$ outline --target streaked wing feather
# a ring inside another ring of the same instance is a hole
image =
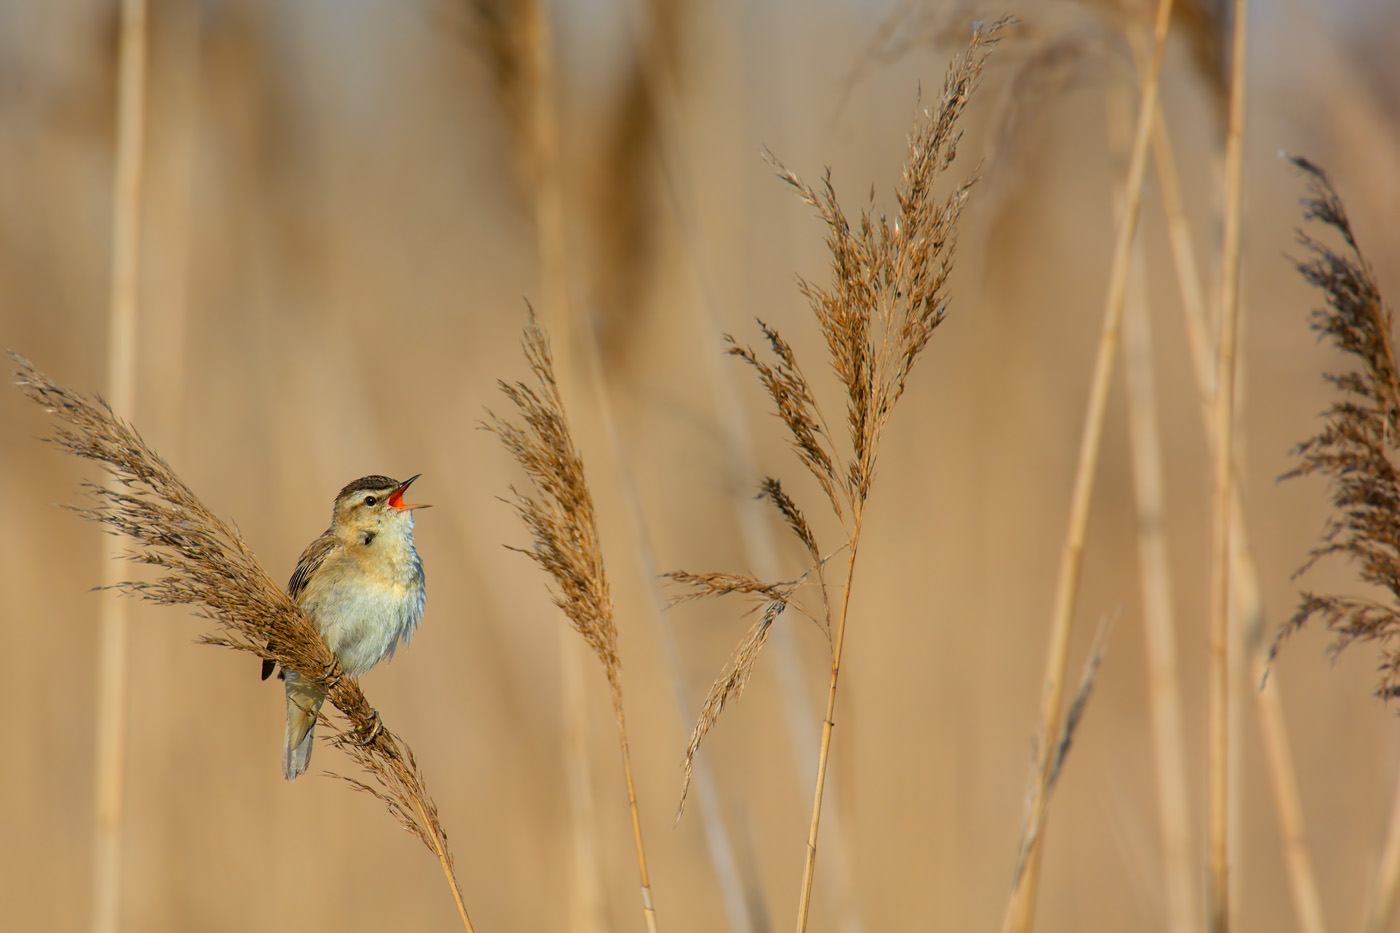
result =
[[[337,543],[328,529],[324,534],[311,543],[302,554],[287,587],[288,594],[295,602],[315,570],[320,566]],[[269,659],[262,660],[261,679],[267,680],[277,668],[277,663]]]
[[[328,531],[311,543],[302,554],[287,587],[288,595],[296,602],[314,573],[324,562],[332,550],[339,546],[339,541]]]

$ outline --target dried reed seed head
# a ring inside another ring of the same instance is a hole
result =
[[[219,624],[216,632],[200,634],[199,642],[245,651],[275,662],[327,688],[330,701],[347,719],[347,728],[329,722],[332,743],[343,750],[372,777],[377,787],[346,778],[350,783],[379,797],[409,831],[452,866],[443,831],[408,747],[386,729],[353,678],[346,675],[305,614],[268,575],[237,532],[207,508],[157,452],[99,398],[83,396],[52,381],[24,358],[13,353],[20,390],[59,419],[52,443],[71,454],[99,463],[111,477],[109,485],[83,484],[96,505],[76,512],[135,542],[129,558],[161,569],[155,580],[121,582],[116,589],[163,605],[190,605],[196,613]]]
[[[946,312],[946,291],[958,225],[973,181],[964,182],[940,203],[932,196],[936,182],[955,157],[960,134],[955,128],[979,79],[987,56],[1011,21],[1004,19],[976,32],[968,49],[949,66],[938,105],[923,111],[908,141],[907,157],[896,192],[898,215],[894,222],[872,208],[862,211],[854,227],[839,202],[827,172],[818,191],[769,156],[780,176],[816,209],[827,228],[827,244],[831,257],[832,281],[828,288],[801,279],[800,286],[823,332],[834,370],[846,389],[848,425],[852,456],[845,470],[848,496],[856,503],[868,497],[880,436],[914,366]],[[783,416],[783,386],[759,371]],[[786,362],[776,344],[781,369]]]
[[[553,580],[551,591],[554,601],[601,660],[614,693],[615,705],[620,703],[620,660],[617,650],[617,632],[596,522],[596,514],[581,458],[573,443],[554,371],[550,345],[531,307],[521,344],[536,384],[499,382],[500,388],[517,409],[524,426],[509,421],[488,410],[485,427],[497,435],[524,470],[538,493],[535,497],[510,488],[510,501],[531,533],[531,548],[518,550],[539,564]]]
[[[761,485],[760,498],[766,499],[774,504],[795,536],[803,543],[814,563],[819,563],[821,559],[819,549],[813,533],[805,517],[794,501],[782,488],[779,480],[772,477],[766,477]]]
[[[843,496],[833,462],[833,454],[827,450],[832,444],[830,433],[825,426],[808,382],[798,366],[790,348],[775,331],[761,321],[760,325],[779,359],[778,366],[772,366],[758,357],[752,348],[739,345],[730,334],[725,339],[730,346],[729,353],[742,359],[754,369],[773,402],[775,411],[788,429],[791,444],[799,459],[822,488],[838,516],[844,517]]]
[[[956,125],[981,74],[988,52],[1011,21],[1005,18],[976,32],[966,52],[950,65],[939,104],[923,112],[908,140],[908,156],[896,192],[899,214],[894,224],[872,208],[862,211],[854,228],[841,206],[827,172],[819,190],[807,184],[768,154],[780,177],[816,210],[826,226],[833,281],[825,288],[799,278],[799,288],[808,301],[825,340],[834,372],[845,387],[851,456],[839,481],[834,440],[793,350],[775,329],[758,322],[776,362],[771,364],[729,337],[730,352],[753,367],[787,430],[798,457],[827,494],[836,514],[844,520],[843,499],[856,522],[870,489],[881,434],[916,362],[946,312],[945,288],[951,267],[956,230],[973,181],[962,183],[941,203],[933,200],[935,181],[954,159],[958,140]],[[764,610],[711,690],[687,748],[684,783],[688,789],[695,754],[727,703],[740,695],[774,620],[786,608],[795,584],[767,584],[747,575],[677,572],[669,577],[694,589],[675,601],[736,593],[765,597]],[[767,478],[761,488],[810,554],[818,573],[823,560],[805,516],[775,478]]]
[[[707,734],[717,721],[726,704],[741,695],[761,650],[765,645],[774,622],[787,606],[786,597],[770,599],[764,606],[763,611],[736,650],[725,670],[712,686],[687,746],[683,769],[683,784],[676,816],[678,821],[683,813],[693,773],[694,759]]]
[[[1393,315],[1383,301],[1373,274],[1360,251],[1343,204],[1323,170],[1305,159],[1291,160],[1308,177],[1309,191],[1303,202],[1305,220],[1318,222],[1340,235],[1346,248],[1340,252],[1301,232],[1298,239],[1311,258],[1294,262],[1306,281],[1323,291],[1327,305],[1312,312],[1310,326],[1352,359],[1354,369],[1324,375],[1341,393],[1325,416],[1322,430],[1296,447],[1298,464],[1285,478],[1320,473],[1330,477],[1333,509],[1321,541],[1297,573],[1302,574],[1323,557],[1341,554],[1357,564],[1362,582],[1389,590],[1391,597],[1385,604],[1369,598],[1304,592],[1298,610],[1280,631],[1270,652],[1273,657],[1283,639],[1316,616],[1336,635],[1330,650],[1336,653],[1357,639],[1382,642],[1382,660],[1377,694],[1388,699],[1400,693],[1400,474],[1394,462],[1400,439],[1400,386],[1392,333]]]
[[[693,573],[685,571],[674,571],[662,575],[676,583],[692,587],[691,591],[671,598],[672,605],[697,599],[736,594],[756,596],[766,600],[786,600],[791,592],[791,584],[766,584],[751,576],[740,574],[718,573]]]

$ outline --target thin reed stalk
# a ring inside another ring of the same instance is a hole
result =
[[[1277,685],[1273,678],[1265,679],[1268,674],[1267,650],[1262,647],[1262,640],[1248,644],[1251,676],[1255,684],[1261,684],[1256,699],[1268,773],[1278,819],[1284,860],[1299,927],[1305,933],[1327,933],[1319,889],[1312,863],[1299,787]],[[1238,585],[1238,574],[1231,585]]]
[[[1165,530],[1166,511],[1160,437],[1151,356],[1152,350],[1147,307],[1134,301],[1126,310],[1124,367],[1128,385],[1130,434],[1138,515],[1139,553],[1150,702],[1155,750],[1159,819],[1166,884],[1168,929],[1185,933],[1199,928],[1196,904],[1196,875],[1192,865],[1191,824],[1179,669],[1176,644],[1176,620]]]
[[[1248,0],[1234,0],[1229,118],[1225,154],[1225,212],[1216,375],[1212,558],[1211,609],[1211,731],[1209,764],[1208,929],[1213,933],[1226,933],[1230,926],[1229,780],[1231,745],[1240,740],[1230,730],[1230,711],[1235,701],[1229,683],[1232,487],[1234,460],[1235,380],[1240,282],[1247,18]]]
[[[109,482],[84,484],[94,504],[77,513],[98,523],[132,547],[121,556],[158,569],[156,579],[113,583],[115,590],[163,605],[184,605],[217,624],[215,632],[201,634],[199,642],[248,652],[276,663],[325,689],[330,702],[346,722],[327,721],[330,741],[364,771],[369,781],[340,776],[355,789],[374,795],[406,830],[417,836],[441,863],[465,930],[471,933],[446,836],[410,747],[386,728],[354,678],[345,673],[309,618],[268,575],[234,527],[216,516],[127,422],[122,421],[103,400],[86,397],[53,382],[21,357],[15,356],[17,383],[26,396],[56,417],[58,424],[51,442],[65,452],[97,463],[106,471]]]
[[[1308,842],[1293,756],[1290,751],[1277,674],[1264,678],[1268,671],[1268,641],[1263,637],[1264,617],[1245,515],[1237,489],[1232,489],[1231,571],[1232,601],[1241,623],[1253,681],[1264,685],[1253,693],[1281,837],[1286,868],[1299,924],[1304,933],[1326,933],[1319,888]],[[1199,275],[1190,228],[1185,212],[1169,127],[1160,111],[1153,132],[1153,157],[1182,307],[1203,425],[1210,450],[1215,450],[1213,354],[1205,309],[1204,288]],[[1137,41],[1138,61],[1145,59],[1145,51]],[[1234,470],[1241,471],[1237,456]]]
[[[1123,362],[1128,404],[1129,435],[1138,526],[1139,561],[1148,674],[1149,701],[1153,728],[1159,822],[1163,851],[1168,931],[1192,933],[1200,928],[1196,904],[1197,877],[1192,863],[1191,822],[1179,668],[1176,643],[1176,618],[1165,524],[1167,511],[1145,257],[1142,239],[1136,239],[1134,245],[1124,316]],[[1112,122],[1110,133],[1115,139],[1127,137],[1125,108],[1115,107],[1113,112],[1123,115]],[[1162,127],[1160,115],[1154,126]]]
[[[520,549],[551,576],[554,601],[602,663],[610,688],[619,739],[641,886],[642,909],[648,932],[655,933],[657,926],[626,731],[616,624],[597,527],[596,515],[583,464],[572,437],[555,372],[550,343],[531,310],[521,343],[535,383],[497,383],[522,420],[514,423],[488,411],[485,425],[517,460],[535,488],[534,496],[511,489],[511,502],[534,539],[529,550]]]
[[[833,646],[830,678],[825,716],[823,720],[816,778],[801,894],[798,911],[797,930],[802,933],[807,926],[816,861],[822,802],[830,750],[841,661],[849,612],[850,596],[853,586],[863,510],[863,503],[853,507],[852,525],[847,573]]]
[[[147,13],[145,0],[122,0],[120,15],[116,149],[114,173],[112,247],[108,336],[108,395],[117,409],[130,416],[135,407],[135,364],[140,256],[141,206],[144,163],[147,51]],[[96,703],[95,804],[92,927],[96,933],[115,933],[119,926],[129,691],[130,604],[107,592],[100,598]],[[108,538],[101,572],[104,588],[119,583],[118,541]]]
[[[907,158],[896,193],[898,212],[894,220],[870,208],[852,222],[841,206],[828,176],[820,189],[810,186],[773,160],[779,174],[826,224],[833,279],[829,288],[798,280],[826,342],[833,371],[846,393],[849,456],[843,451],[790,344],[773,327],[758,321],[770,353],[763,355],[731,338],[729,352],[752,367],[787,432],[790,446],[821,492],[845,532],[845,542],[833,553],[824,553],[802,510],[775,477],[762,480],[761,497],[770,503],[810,558],[810,566],[794,580],[767,583],[747,574],[673,572],[670,578],[694,589],[676,600],[743,593],[762,613],[711,690],[686,751],[686,787],[695,755],[725,706],[740,695],[774,623],[795,600],[799,586],[814,582],[821,610],[808,614],[831,643],[831,668],[796,927],[805,931],[809,916],[841,661],[848,623],[863,520],[874,477],[880,442],[913,368],[947,311],[946,291],[959,222],[973,182],[961,183],[941,203],[934,200],[932,188],[956,155],[958,120],[977,84],[988,55],[1009,21],[1004,19],[975,32],[965,52],[949,64],[939,104],[923,112],[908,140]],[[839,609],[834,610],[824,568],[826,561],[844,549],[847,561]]]
[[[1101,331],[1084,422],[1070,508],[1070,518],[1060,562],[1043,691],[1040,753],[1030,797],[1028,825],[1042,823],[1047,802],[1053,749],[1061,729],[1070,637],[1077,597],[1086,531],[1096,474],[1110,383],[1118,342],[1134,236],[1136,231],[1152,123],[1156,114],[1160,73],[1173,0],[1159,0],[1154,25],[1152,54],[1142,80],[1127,180],[1124,186],[1124,205],[1118,228]],[[1003,933],[1024,933],[1033,927],[1043,833],[1035,834],[1022,871],[1018,873],[1002,925]]]
[[[1164,114],[1159,107],[1158,119],[1154,122],[1152,145],[1157,185],[1163,208],[1168,237],[1193,367],[1204,420],[1209,432],[1212,422],[1208,415],[1214,394],[1214,372],[1211,365],[1212,355],[1204,297],[1204,288],[1199,271],[1189,223],[1186,214],[1169,128]]]
[[[1364,933],[1388,933],[1392,930],[1396,913],[1397,894],[1400,890],[1400,772],[1398,772],[1394,799],[1391,805],[1391,814],[1367,905],[1364,924]]]
[[[569,933],[604,933],[608,928],[600,859],[598,810],[588,751],[590,731],[585,689],[586,666],[589,660],[587,646],[580,644],[568,627],[561,627],[557,635],[560,667],[561,743],[562,768],[568,803],[571,861],[568,881]]]

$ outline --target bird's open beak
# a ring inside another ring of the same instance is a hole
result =
[[[425,504],[411,504],[403,502],[403,496],[408,487],[423,474],[417,474],[404,481],[392,492],[387,501],[388,508],[397,511],[409,510],[430,507]]]

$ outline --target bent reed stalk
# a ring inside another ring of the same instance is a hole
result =
[[[50,441],[63,451],[100,464],[108,474],[107,484],[83,484],[95,505],[73,510],[134,543],[126,559],[158,568],[155,580],[117,582],[111,588],[158,604],[191,606],[196,614],[217,623],[217,631],[200,634],[199,642],[244,651],[277,663],[326,689],[330,703],[345,717],[343,725],[322,716],[332,745],[342,750],[369,778],[368,782],[336,774],[354,788],[376,797],[403,827],[422,841],[439,861],[466,932],[472,930],[438,813],[409,745],[386,728],[354,678],[345,673],[308,618],[266,572],[235,528],[216,516],[149,445],[101,399],[85,396],[56,383],[15,354],[17,384],[26,396],[56,417],[58,425]]]

